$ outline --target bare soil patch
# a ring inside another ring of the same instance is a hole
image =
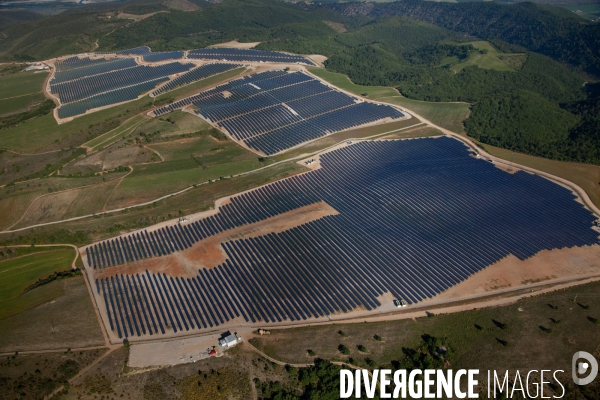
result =
[[[321,218],[328,215],[338,215],[337,211],[324,202],[319,202],[287,212],[253,224],[246,225],[229,230],[202,240],[191,247],[181,252],[177,252],[164,257],[154,258],[130,263],[101,270],[95,272],[95,278],[100,278],[122,274],[132,274],[143,273],[147,270],[153,273],[162,273],[172,276],[196,277],[200,268],[213,268],[224,262],[227,257],[221,244],[228,241],[263,236],[269,233],[279,233],[292,228]]]
[[[337,22],[324,20],[323,23],[324,23],[339,33],[342,33],[347,31],[347,29],[344,25],[344,24]]]
[[[228,42],[222,43],[221,43],[209,46],[207,47],[210,48],[227,48],[246,49],[250,49],[255,47],[262,42],[255,42],[241,43],[236,40]]]
[[[575,276],[582,276],[594,274],[600,274],[600,245],[560,249],[544,250],[529,259],[522,261],[511,255],[475,274],[468,279],[435,297],[436,301],[446,299],[455,299],[469,295],[478,294],[540,282],[558,280]]]
[[[137,22],[148,18],[156,14],[161,13],[167,13],[170,11],[157,11],[159,12],[155,12],[147,14],[142,15],[130,14],[120,12],[118,15],[118,18],[125,19],[131,19]]]

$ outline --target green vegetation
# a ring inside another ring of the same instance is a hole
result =
[[[91,148],[92,151],[97,151],[109,146],[127,136],[135,130],[138,126],[146,121],[144,114],[137,114],[114,129],[99,136],[83,144],[82,147]]]
[[[45,72],[27,72],[7,73],[0,75],[0,100],[10,99],[37,93],[41,93],[43,84],[49,73]],[[6,109],[2,109],[2,114],[7,113]],[[18,69],[25,68],[21,64]]]
[[[562,143],[562,146],[568,146],[568,131],[578,123],[577,117],[537,94],[528,91],[520,90],[480,101],[473,106],[473,115],[466,121],[466,128],[470,136],[487,144],[512,150],[543,155],[549,158],[560,158],[564,151],[558,143]],[[539,110],[544,110],[543,114]]]
[[[16,126],[24,122],[37,117],[50,114],[55,107],[55,103],[49,99],[45,99],[37,108],[27,111],[16,114],[12,114],[8,116],[2,117],[0,119],[0,130]]]
[[[469,115],[469,103],[463,103],[433,102],[413,100],[402,96],[393,88],[384,86],[363,86],[355,84],[345,75],[318,68],[310,68],[310,72],[322,79],[353,94],[362,96],[368,99],[395,104],[413,111],[437,125],[458,133],[464,132],[463,122]]]
[[[0,131],[0,147],[22,152],[32,153],[43,150],[59,149],[73,145],[77,146],[101,134],[109,131],[119,126],[123,121],[140,112],[149,108],[153,104],[148,102],[148,97],[144,97],[135,101],[79,117],[67,123],[59,125],[51,113],[31,120],[12,128]]]
[[[559,61],[584,69],[600,71],[600,54],[596,51],[590,52],[588,49],[597,48],[600,29],[600,25],[586,22],[567,10],[554,7],[536,5],[531,3],[504,4],[492,2],[463,2],[457,4],[411,0],[376,5],[370,10],[365,9],[363,13],[371,17],[381,18],[385,16],[409,16],[454,31],[464,33],[487,40],[494,40],[495,43],[513,51],[519,48],[542,53]],[[343,13],[352,3],[331,7]],[[502,21],[502,23],[490,24],[489,21]]]
[[[574,5],[563,5],[561,6],[571,11],[576,15],[583,18],[590,20],[596,19],[600,18],[600,4],[578,4]]]
[[[19,313],[59,296],[62,292],[62,287],[54,285],[50,285],[31,290],[27,289],[41,278],[45,278],[54,272],[69,270],[74,257],[74,252],[72,248],[58,249],[46,248],[38,252],[4,261],[0,261],[0,269],[2,276],[0,283],[0,319]]]
[[[455,72],[459,72],[464,68],[470,66],[476,66],[483,69],[491,69],[499,71],[514,71],[520,69],[526,59],[526,54],[502,54],[494,47],[489,43],[484,40],[466,43],[473,46],[478,51],[471,51],[469,57],[465,60],[452,66],[451,60],[442,61],[441,66],[448,66]]]

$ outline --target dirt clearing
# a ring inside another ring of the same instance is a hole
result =
[[[545,250],[526,260],[522,261],[512,255],[505,258],[473,275],[468,280],[464,281],[435,297],[436,301],[447,299],[454,299],[470,295],[478,294],[536,283],[563,279],[576,276],[583,276],[595,274],[600,274],[600,245],[561,249]]]

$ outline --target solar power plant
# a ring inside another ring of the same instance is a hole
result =
[[[404,117],[403,113],[390,106],[365,102],[338,91],[302,72],[295,72],[274,75],[265,73],[256,74],[249,80],[239,80],[236,84],[217,88],[203,93],[192,101],[198,109],[196,113],[225,130],[237,140],[242,141],[250,147],[271,155],[325,135],[339,131],[386,119],[396,119]]]
[[[248,49],[220,48],[206,48],[202,49],[192,50],[188,53],[188,59],[221,60],[239,62],[260,62],[283,63],[295,63],[314,66],[316,64],[309,59],[302,56],[273,51]]]
[[[154,97],[160,94],[191,83],[197,81],[243,66],[239,64],[219,63],[215,63],[213,64],[206,64],[191,70],[188,72],[178,77],[173,79],[164,85],[151,92]]]
[[[175,62],[154,66],[139,65],[131,58],[113,60],[65,71],[55,71],[55,77],[50,84],[50,91],[59,97],[62,104],[58,111],[60,117],[64,118],[81,114],[92,108],[103,106],[137,98],[140,94],[153,88],[159,83],[168,80],[170,75],[186,72],[195,66],[191,63],[183,64],[179,62]]]
[[[524,260],[545,249],[591,245],[599,243],[598,233],[592,229],[595,216],[579,202],[571,191],[539,176],[521,171],[511,174],[497,168],[492,163],[472,157],[462,142],[446,137],[421,139],[359,142],[320,156],[321,168],[275,182],[233,197],[212,216],[189,224],[164,227],[98,243],[86,248],[87,264],[96,269],[180,251],[209,236],[319,202],[325,202],[339,212],[280,232],[221,243],[228,259],[213,269],[201,269],[195,277],[177,277],[147,272],[94,279],[97,293],[104,301],[111,330],[121,338],[165,333],[168,325],[176,332],[217,326],[238,317],[250,322],[298,321],[363,308],[370,311],[381,305],[377,298],[387,292],[412,304],[436,295],[510,254]]]

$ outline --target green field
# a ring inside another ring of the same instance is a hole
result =
[[[310,72],[322,79],[334,85],[350,92],[356,95],[364,95],[368,99],[380,101],[398,105],[413,111],[437,125],[455,132],[460,133],[464,132],[463,122],[469,115],[469,104],[465,103],[444,103],[428,102],[409,99],[401,96],[395,88],[376,86],[363,86],[354,84],[347,76],[317,68],[310,68]]]
[[[76,136],[74,144],[79,145],[87,140],[85,132],[89,129],[91,125],[108,123],[115,118],[128,114],[127,110],[132,111],[145,105],[150,101],[149,97],[145,96],[135,101],[97,112],[79,117],[69,122],[59,125],[56,121],[51,113],[41,117],[35,118],[15,127],[6,130],[0,131],[0,147],[22,152],[31,153],[37,152],[43,150],[56,143],[58,146],[61,142]]]
[[[563,5],[563,7],[571,11],[576,15],[585,19],[591,20],[600,18],[600,4],[582,4],[580,5]],[[582,11],[580,12],[574,12],[576,11]]]
[[[43,88],[43,84],[48,74],[47,72],[20,72],[13,74],[8,74],[0,76],[0,116],[12,114],[19,112],[25,111],[34,106],[44,101],[45,98],[42,92]]]
[[[146,121],[146,116],[142,113],[133,117],[126,121],[118,127],[87,142],[81,146],[89,148],[93,151],[97,151],[109,146],[113,143],[125,137],[131,133],[141,124]]]
[[[338,73],[328,71],[322,68],[308,67],[309,72],[339,88],[350,92],[356,95],[363,96],[375,100],[381,97],[397,96],[399,95],[398,91],[393,88],[384,86],[363,86],[355,84],[345,75]]]
[[[485,69],[491,69],[499,71],[515,71],[515,69],[510,66],[500,58],[500,52],[488,42],[484,41],[476,41],[465,43],[466,44],[470,44],[480,51],[473,51],[468,58],[468,59],[462,62],[454,64],[453,60],[447,59],[442,61],[442,65],[450,65],[453,71],[458,72],[464,68],[470,66],[476,66]],[[526,55],[524,54],[510,54],[513,58],[518,56],[525,61]]]
[[[257,155],[243,148],[230,140],[217,141],[205,131],[201,136],[162,143],[156,143],[148,146],[163,156],[165,161],[135,166],[133,173],[127,176],[113,194],[107,206],[111,209],[148,201],[205,181],[217,179],[263,167],[265,163],[259,162]]]
[[[62,294],[62,287],[55,285],[45,285],[24,293],[25,289],[39,279],[46,277],[55,271],[62,271],[69,270],[75,254],[72,248],[45,249],[41,248],[39,252],[3,261],[0,261],[0,319],[22,312],[57,297]]]
[[[7,74],[0,77],[0,100],[36,93],[41,93],[43,88],[43,84],[48,75],[48,72],[41,72],[37,73],[33,72],[21,72],[14,74]]]

